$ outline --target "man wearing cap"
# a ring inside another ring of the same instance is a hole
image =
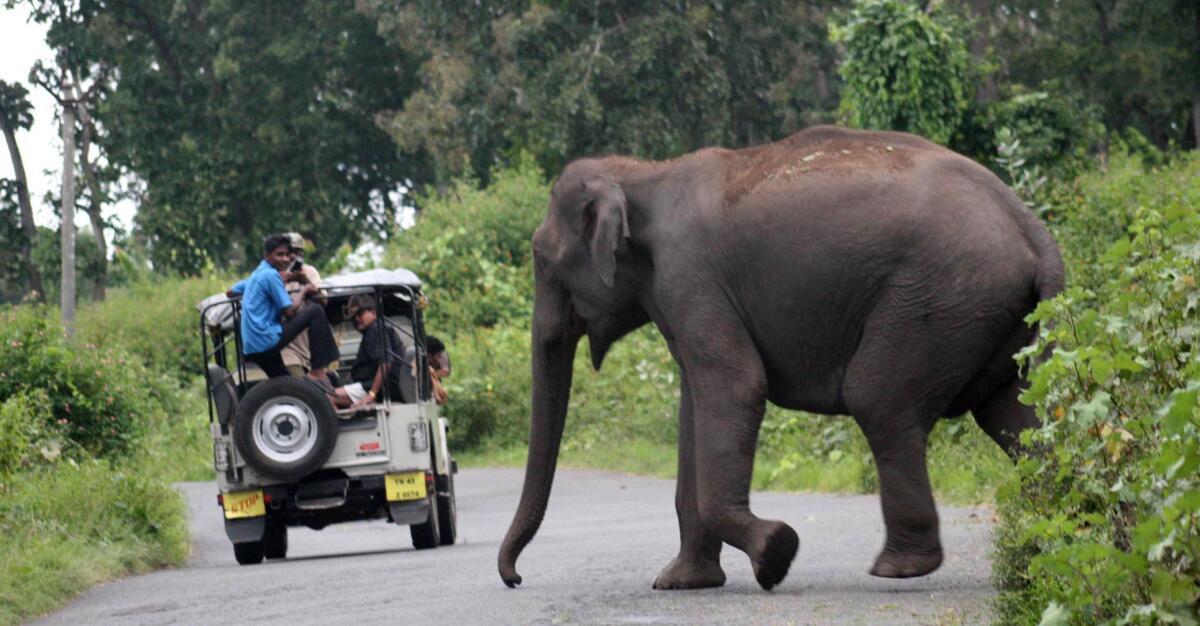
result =
[[[323,306],[306,300],[320,292],[312,283],[302,285],[300,298],[294,301],[285,288],[285,279],[300,278],[287,271],[294,260],[291,237],[281,234],[269,235],[263,242],[264,257],[251,276],[235,285],[229,293],[242,295],[241,335],[243,352],[246,359],[258,364],[269,377],[289,376],[280,352],[301,332],[307,331],[310,346],[311,362],[315,365],[306,376],[325,387],[329,387],[325,368],[337,358],[338,350]]]
[[[336,389],[330,398],[337,408],[358,408],[372,403],[385,392],[393,399],[400,398],[400,360],[404,352],[404,344],[378,316],[375,298],[367,294],[353,299],[347,307],[347,315],[362,335],[357,354],[351,370],[352,383]]]

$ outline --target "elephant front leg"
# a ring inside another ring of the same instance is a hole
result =
[[[659,574],[653,584],[653,589],[691,589],[717,587],[724,585],[726,577],[720,565],[721,540],[703,525],[697,505],[695,463],[695,440],[691,394],[685,371],[682,378],[681,397],[679,412],[679,438],[677,480],[675,503],[680,532],[680,549],[678,554]]]
[[[766,379],[760,358],[747,338],[740,346],[727,344],[713,352],[694,355],[689,367],[689,380],[695,403],[695,451],[696,499],[701,520],[706,528],[721,540],[745,552],[750,558],[756,580],[763,589],[769,590],[784,579],[799,547],[799,538],[793,529],[782,521],[760,519],[749,510],[749,496],[758,432],[765,411]],[[731,328],[726,334],[713,333],[728,340],[739,337],[738,329]]]

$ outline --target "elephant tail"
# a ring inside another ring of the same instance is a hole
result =
[[[1065,270],[1059,246],[1043,222],[1034,215],[1014,194],[1014,198],[1020,208],[1017,212],[1021,228],[1034,251],[1037,257],[1036,275],[1034,279],[1034,296],[1037,303],[1052,299],[1062,292],[1065,286]],[[1034,364],[1041,364],[1050,358],[1054,345],[1047,345],[1040,355],[1034,359]],[[1047,330],[1053,327],[1053,321],[1047,321],[1046,326]]]
[[[1059,247],[1044,224],[1031,215],[1032,228],[1027,228],[1027,235],[1033,244],[1038,257],[1037,272],[1034,285],[1038,302],[1052,299],[1064,290],[1065,282],[1065,270]]]
[[[1034,294],[1036,302],[1052,299],[1064,289],[1065,281],[1065,270],[1059,246],[1044,223],[1030,210],[1011,188],[1001,184],[1000,191],[1003,203],[1018,226],[1037,258],[1036,275],[1034,279]]]

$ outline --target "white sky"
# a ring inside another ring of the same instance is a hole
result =
[[[34,123],[32,129],[18,131],[16,135],[28,179],[36,224],[53,228],[59,221],[44,200],[46,192],[61,185],[62,158],[61,132],[56,119],[56,103],[45,91],[28,82],[29,71],[37,59],[49,63],[54,59],[52,53],[45,43],[45,27],[28,20],[28,10],[23,6],[9,9],[0,4],[0,79],[10,82],[21,82],[30,92],[30,99],[33,105]],[[106,208],[106,214],[116,213],[120,224],[127,229],[131,226],[134,207],[127,202],[121,206]],[[13,166],[6,146],[0,140],[0,177],[14,178]],[[90,229],[85,215],[77,215],[77,227]]]

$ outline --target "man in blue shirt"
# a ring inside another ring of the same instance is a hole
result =
[[[324,308],[319,304],[307,301],[308,297],[320,293],[315,285],[305,284],[303,288],[303,298],[294,303],[284,286],[285,280],[293,275],[286,270],[293,259],[291,240],[286,234],[269,235],[264,242],[264,259],[250,276],[233,287],[229,292],[242,294],[241,336],[243,352],[246,359],[259,365],[269,377],[289,376],[279,352],[302,332],[307,330],[313,365],[322,364],[308,372],[307,377],[329,388],[324,366],[334,362],[338,357],[338,350]]]

